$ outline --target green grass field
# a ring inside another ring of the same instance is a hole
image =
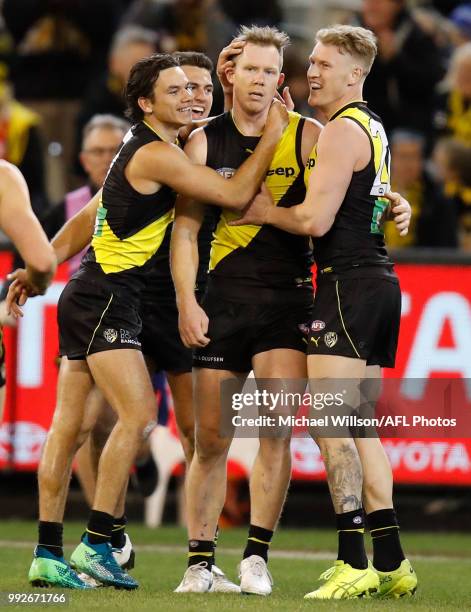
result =
[[[371,610],[458,611],[471,610],[471,534],[403,533],[403,544],[419,576],[419,588],[415,598],[398,600],[371,600],[328,602],[303,601],[303,594],[316,588],[318,575],[329,566],[334,558],[336,538],[334,531],[280,529],[273,542],[270,566],[275,582],[274,593],[268,598],[233,595],[177,595],[172,592],[179,582],[186,566],[186,535],[183,529],[165,527],[154,530],[131,524],[128,529],[137,552],[136,567],[133,573],[141,585],[140,590],[130,593],[107,588],[89,592],[69,591],[70,603],[66,610],[119,609],[172,611],[271,610],[291,612],[315,607],[321,610]],[[17,522],[3,521],[0,525],[0,591],[24,592],[31,590],[26,579],[31,559],[32,547],[36,538],[36,524],[29,522]],[[231,579],[236,579],[237,567],[246,536],[245,530],[235,529],[221,532],[217,554],[217,562]],[[74,523],[65,525],[66,555],[70,554],[79,537],[84,526]],[[56,605],[50,606],[60,610],[65,606]]]

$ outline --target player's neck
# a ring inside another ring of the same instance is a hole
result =
[[[329,119],[337,113],[341,109],[350,104],[355,102],[359,102],[363,101],[362,88],[357,88],[349,93],[337,99],[331,103],[326,105],[321,109]]]
[[[234,106],[232,110],[232,116],[235,126],[242,135],[251,137],[252,136],[261,136],[266,122],[269,110],[269,106],[258,114],[250,114],[244,111],[238,103],[236,99],[234,99]]]
[[[176,126],[172,124],[167,124],[157,120],[151,115],[147,115],[142,121],[165,142],[174,143],[177,139],[179,131],[181,128],[181,126]]]

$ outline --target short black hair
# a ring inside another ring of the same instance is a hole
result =
[[[144,118],[144,113],[137,102],[140,97],[145,97],[153,100],[153,89],[161,71],[170,68],[179,66],[177,60],[169,54],[155,54],[140,60],[132,67],[129,78],[126,85],[125,91],[126,109],[125,114],[134,124],[140,121]]]
[[[180,66],[192,66],[205,69],[212,73],[214,69],[213,63],[209,57],[203,53],[193,51],[177,52],[179,51],[173,53],[173,57],[177,60]]]

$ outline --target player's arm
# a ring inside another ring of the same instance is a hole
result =
[[[367,145],[369,153],[370,147],[366,134],[357,126],[350,121],[344,119],[327,124],[323,129],[318,137],[316,163],[310,177],[305,200],[300,205],[285,209],[274,207],[268,209],[266,222],[289,232],[316,237],[323,236],[331,227],[338,211],[343,201],[356,165],[362,154],[362,149]]]
[[[77,254],[90,244],[93,235],[96,216],[102,191],[100,189],[86,206],[85,206],[71,218],[66,222],[53,239],[51,243],[56,255],[58,264],[62,263]]]
[[[240,219],[230,225],[253,224],[259,225],[270,224],[291,233],[316,237],[324,235],[332,225],[346,193],[359,156],[359,143],[368,146],[368,155],[370,155],[369,142],[360,140],[359,134],[364,132],[352,122],[352,126],[345,125],[343,119],[329,124],[321,130],[318,139],[316,164],[310,177],[307,193],[303,203],[289,208],[276,207],[268,190],[262,185],[261,191],[249,205]]]
[[[182,195],[200,201],[238,210],[242,209],[257,191],[270,163],[277,144],[288,121],[286,108],[278,102],[273,102],[268,117],[264,132],[253,154],[244,162],[231,179],[225,179],[212,169],[204,166],[194,164],[180,149],[167,143],[157,142],[148,145],[137,152],[131,162],[135,172],[137,168],[142,178],[151,179],[160,184],[166,184]],[[190,140],[203,138],[199,129],[191,135]]]
[[[197,301],[195,295],[195,288],[199,264],[198,235],[204,219],[205,209],[204,205],[183,196],[179,196],[176,203],[170,250],[171,268],[179,314],[179,332],[185,346],[194,348],[205,346],[209,341],[206,335],[208,328],[208,317]],[[206,138],[204,131],[199,139],[190,139],[185,148],[185,152],[193,163],[202,165],[206,164],[207,154]]]
[[[89,203],[64,224],[54,238],[49,246],[53,255],[55,265],[63,262],[77,254],[90,243],[93,233],[95,219],[101,193],[101,189]],[[15,317],[24,316],[20,307],[24,305],[28,297],[32,297],[39,292],[33,290],[28,280],[27,273],[28,269],[24,270],[20,268],[9,274],[7,278],[12,281],[6,299],[6,306],[7,312]]]
[[[42,228],[31,207],[28,189],[25,181],[19,170],[8,162],[2,161],[0,165],[0,226],[15,245],[26,264],[26,277],[28,284],[34,288],[35,292],[41,294],[45,292],[54,274],[56,267],[56,262],[53,251]]]
[[[199,263],[198,240],[198,234],[204,219],[205,209],[204,205],[187,198],[180,196],[177,200],[176,204],[170,251],[172,276],[175,288],[177,305],[179,312],[179,330],[182,341],[189,348],[204,347],[210,340],[206,335],[208,328],[208,317],[197,301],[195,295],[195,289]]]

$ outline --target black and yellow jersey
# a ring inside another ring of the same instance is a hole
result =
[[[170,245],[172,228],[173,224],[168,225],[164,239],[153,260],[153,265],[147,277],[146,285],[141,295],[142,301],[148,305],[153,303],[166,304],[176,302],[176,295],[170,268]],[[205,212],[203,223],[198,234],[198,246],[199,262],[196,283],[196,290],[200,296],[204,293],[206,286],[212,235],[217,222],[217,207],[208,205]]]
[[[208,287],[226,299],[241,302],[252,302],[267,303],[275,301],[302,302],[312,299],[312,288],[310,276],[311,256],[310,242],[308,238],[291,234],[270,226],[245,225],[234,227],[228,224],[240,215],[221,208],[219,219],[213,235],[210,258]],[[299,114],[291,112],[288,125],[279,142],[264,182],[270,191],[277,206],[289,207],[300,203],[305,199],[304,166],[301,155],[301,143],[304,120]],[[204,128],[207,138],[207,165],[229,179],[253,151],[260,137],[246,137],[238,130],[230,112],[217,117]]]
[[[353,173],[351,181],[331,228],[324,236],[315,239],[313,252],[319,273],[342,272],[366,266],[377,266],[390,267],[390,261],[385,248],[383,227],[385,214],[389,202],[384,196],[390,189],[390,150],[386,134],[380,118],[371,111],[364,102],[353,102],[338,110],[329,121],[332,121],[340,117],[350,119],[359,125],[367,134],[371,145],[371,159],[365,168]],[[310,174],[316,163],[317,149],[316,144],[309,158],[305,176],[307,186]]]
[[[130,184],[125,175],[125,167],[138,149],[147,144],[162,140],[155,131],[145,123],[141,122],[133,126],[126,135],[119,151],[111,165],[104,183],[97,213],[94,233],[91,245],[84,258],[77,275],[81,277],[91,276],[100,278],[104,283],[110,283],[132,289],[133,295],[138,295],[147,282],[146,277],[154,264],[166,234],[167,229],[173,218],[176,193],[169,187],[164,185],[154,194],[144,195],[136,191]]]

